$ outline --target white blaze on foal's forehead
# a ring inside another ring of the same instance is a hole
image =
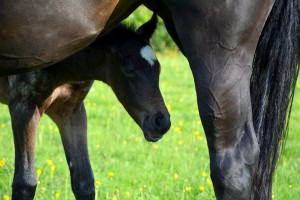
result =
[[[140,54],[142,58],[144,58],[152,67],[157,59],[155,54],[152,48],[148,45],[144,46],[140,51]]]

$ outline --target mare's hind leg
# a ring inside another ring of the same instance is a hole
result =
[[[12,187],[12,200],[33,200],[37,183],[35,168],[35,142],[38,123],[40,119],[40,114],[38,108],[31,102],[15,101],[13,100],[9,102],[9,106],[11,117],[13,133],[14,137],[15,149],[15,169]]]
[[[90,84],[86,85],[88,86],[83,85],[83,87],[77,86],[71,89],[74,92],[66,99],[58,99],[50,106],[46,112],[53,120],[58,126],[66,155],[66,158],[70,169],[72,189],[75,196],[77,200],[94,200],[95,196],[94,183],[94,178],[89,159],[87,144],[87,122],[85,108],[83,104],[83,100],[88,91]]]
[[[253,127],[250,93],[250,82],[252,61],[257,41],[268,12],[271,3],[264,1],[203,1],[189,0],[182,2],[169,0],[165,2],[169,5],[177,32],[185,54],[189,61],[193,74],[197,91],[198,105],[202,122],[205,130],[209,149],[210,160],[211,176],[214,186],[215,192],[218,199],[249,199],[250,197],[253,176],[257,167],[259,152],[257,139]],[[263,6],[267,9],[262,10]]]

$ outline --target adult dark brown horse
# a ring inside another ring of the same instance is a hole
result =
[[[2,74],[7,74],[49,65],[68,56],[79,49],[83,48],[99,34],[111,29],[117,22],[128,15],[135,8],[142,3],[159,14],[163,19],[170,34],[189,61],[194,77],[197,93],[199,110],[207,138],[210,157],[211,174],[217,199],[271,199],[272,178],[280,148],[280,140],[284,139],[296,79],[298,72],[300,42],[299,23],[300,4],[299,0],[251,0],[220,1],[190,0],[183,1],[175,0],[144,0],[118,1],[90,0],[86,1],[78,0],[72,2],[61,0],[54,3],[35,1],[6,0],[0,3],[0,52],[1,58],[0,70]]]
[[[33,199],[37,183],[35,165],[35,143],[38,124],[44,112],[56,123],[59,128],[71,176],[72,189],[77,199],[95,199],[93,174],[89,160],[87,144],[87,123],[85,109],[83,102],[91,87],[94,80],[99,80],[108,84],[114,92],[127,111],[144,132],[145,139],[152,142],[158,141],[170,127],[169,115],[159,89],[159,81],[160,65],[152,49],[149,44],[149,40],[156,27],[156,16],[154,15],[151,20],[139,28],[136,32],[122,25],[115,28],[103,37],[96,40],[86,48],[74,54],[67,59],[52,66],[34,71],[6,77],[0,77],[0,102],[8,104],[10,111],[15,144],[15,172],[13,182],[13,199],[19,200],[24,199]]]

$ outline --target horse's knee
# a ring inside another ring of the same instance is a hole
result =
[[[18,183],[13,183],[12,188],[12,200],[33,200],[35,195],[36,187],[38,185],[34,184]]]
[[[73,191],[76,198],[76,200],[94,200],[95,198],[95,194],[94,181],[92,178],[91,180],[85,181],[73,182],[72,185]]]

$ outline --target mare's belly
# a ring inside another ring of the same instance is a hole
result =
[[[58,0],[54,1],[36,0],[31,0],[27,1],[21,0],[2,0],[0,4],[0,75],[6,75],[31,70],[38,67],[45,67],[57,62],[67,57],[77,51],[85,47],[94,40],[97,35],[102,31],[118,1],[114,0],[109,1],[105,0]]]

